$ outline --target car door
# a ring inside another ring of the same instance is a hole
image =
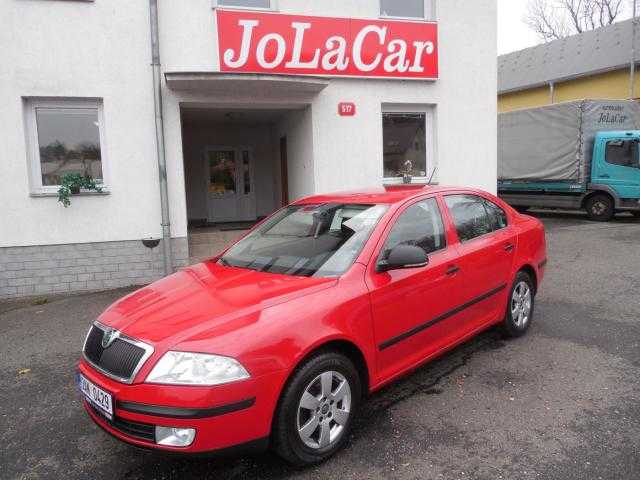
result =
[[[463,285],[461,291],[463,297],[462,306],[463,324],[461,328],[468,333],[496,320],[504,312],[517,239],[516,228],[509,224],[505,211],[495,203],[479,195],[467,194],[451,194],[443,197],[457,235],[459,256],[457,265],[460,269],[459,273]]]
[[[602,145],[599,147],[604,149],[604,162],[595,162],[594,171],[592,174],[594,183],[601,183],[609,185],[613,187],[621,198],[638,198],[640,195],[640,152],[638,139],[621,138],[619,139],[609,139],[601,141]]]
[[[399,212],[389,224],[368,267],[366,281],[370,294],[374,332],[378,354],[378,369],[382,379],[388,378],[408,368],[443,347],[457,334],[452,331],[449,314],[459,300],[458,293],[460,285],[457,275],[450,267],[456,260],[456,250],[447,245],[446,233],[440,207],[435,198],[426,198],[413,203]],[[375,264],[385,259],[391,249],[398,244],[408,244],[420,246],[428,254],[428,265],[421,267],[378,272]]]

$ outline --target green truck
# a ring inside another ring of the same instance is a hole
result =
[[[618,212],[627,211],[640,218],[640,104],[634,101],[600,100],[583,100],[503,113],[498,116],[498,195],[521,212],[531,207],[586,210],[591,220],[608,221]]]

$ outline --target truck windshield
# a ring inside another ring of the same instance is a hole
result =
[[[384,205],[373,205],[329,203],[325,204],[292,206],[282,210],[228,250],[218,261],[222,265],[244,268],[267,272],[291,275],[322,277],[335,277],[345,272],[352,264],[368,239],[373,229],[388,207]]]

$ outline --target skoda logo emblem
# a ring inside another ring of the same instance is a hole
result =
[[[119,336],[120,334],[117,330],[109,328],[110,329],[108,329],[104,331],[102,339],[101,344],[104,349],[108,348]]]

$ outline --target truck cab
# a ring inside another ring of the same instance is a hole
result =
[[[614,203],[613,208],[617,210],[627,210],[640,214],[640,204],[640,130],[632,131],[610,131],[598,132],[595,137],[591,167],[590,183],[588,187],[589,193],[586,200],[605,193],[609,194]]]

